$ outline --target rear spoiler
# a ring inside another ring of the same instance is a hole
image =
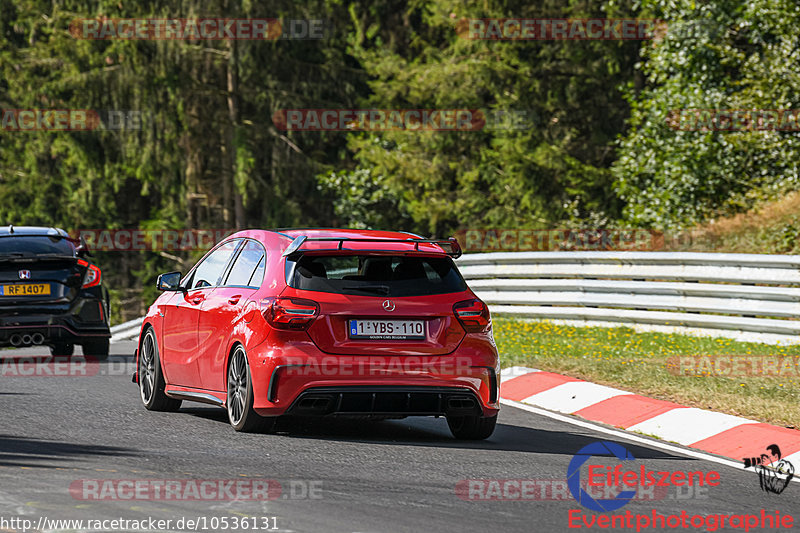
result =
[[[328,250],[353,250],[343,247],[346,242],[402,243],[409,244],[414,244],[414,250],[419,251],[419,244],[431,244],[439,246],[448,255],[454,258],[459,258],[462,254],[462,250],[457,240],[453,237],[446,239],[433,239],[411,238],[406,239],[394,238],[360,238],[338,237],[328,237],[310,238],[304,235],[295,238],[285,251],[281,255],[285,257],[295,256],[301,252],[301,247],[308,242],[338,242],[337,247]],[[384,252],[387,250],[373,250]],[[313,251],[326,251],[324,250],[315,250]],[[362,250],[368,252],[372,250]]]

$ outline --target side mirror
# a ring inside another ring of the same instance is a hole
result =
[[[182,291],[183,289],[180,285],[181,277],[181,273],[176,271],[162,274],[158,276],[157,283],[157,289],[163,291]]]

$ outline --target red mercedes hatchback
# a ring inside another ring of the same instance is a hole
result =
[[[247,230],[229,236],[204,256],[185,276],[175,271],[159,276],[157,287],[164,292],[150,308],[141,328],[134,381],[138,383],[142,402],[148,410],[176,411],[184,399],[226,407],[231,425],[238,431],[270,430],[279,415],[354,416],[401,418],[408,416],[445,416],[456,439],[485,439],[493,433],[498,413],[499,364],[488,307],[470,290],[452,261],[462,253],[456,240],[428,240],[408,233],[364,230],[295,229],[279,231]]]

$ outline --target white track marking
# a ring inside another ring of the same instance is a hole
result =
[[[705,460],[730,467],[739,470],[743,470],[755,473],[752,469],[744,469],[744,464],[696,450],[682,448],[678,446],[628,433],[624,431],[613,429],[569,416],[542,409],[514,401],[500,398],[500,403],[562,422],[637,443],[651,448],[655,448],[690,457]],[[791,481],[800,483],[800,478],[796,476]]]

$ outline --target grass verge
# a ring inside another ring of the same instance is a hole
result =
[[[792,254],[800,254],[800,190],[785,194],[778,200],[763,202],[750,211],[709,221],[692,229],[668,246],[669,251],[730,252],[735,253]]]
[[[800,379],[796,372],[784,371],[783,375],[731,377],[715,375],[681,376],[674,364],[676,357],[715,355],[800,357],[800,345],[784,346],[739,342],[727,339],[647,332],[636,332],[630,328],[576,327],[555,324],[547,321],[532,321],[508,318],[494,318],[494,333],[503,367],[519,365],[560,373],[652,397],[710,410],[727,413],[782,426],[797,428],[800,424]]]

